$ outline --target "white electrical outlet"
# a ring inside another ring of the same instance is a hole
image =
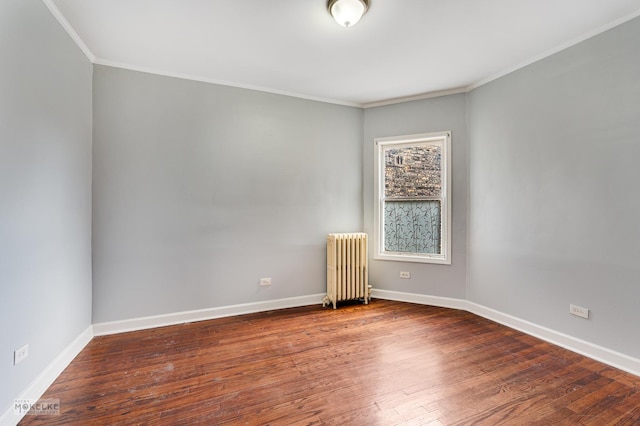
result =
[[[260,286],[270,286],[272,284],[271,279],[272,278],[261,278],[260,281]]]
[[[576,305],[570,304],[570,311],[569,309],[570,314],[578,316],[587,319],[589,318],[589,309],[582,307]]]
[[[400,278],[406,279],[410,279],[411,277],[411,273],[407,271],[401,271],[400,274]]]
[[[23,360],[28,356],[28,348],[29,350],[28,344],[25,344],[25,345],[19,348],[14,351],[14,365],[16,365]]]

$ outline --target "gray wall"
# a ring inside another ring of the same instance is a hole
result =
[[[19,396],[53,360],[65,348],[91,324],[91,134],[92,119],[91,104],[92,65],[65,32],[40,0],[2,0],[0,4],[0,180],[0,344],[0,415],[13,404],[13,399]],[[13,366],[13,351],[24,344],[29,344],[29,356],[17,366]]]
[[[99,322],[322,293],[326,291],[326,233],[357,231],[362,229],[362,110],[353,108],[240,89],[177,79],[101,66],[94,67],[94,113],[93,320]],[[260,277],[272,277],[272,287],[259,287]]]
[[[470,127],[470,221],[468,298],[472,301],[635,357],[640,357],[640,341],[638,337],[640,288],[640,200],[637,186],[640,181],[640,19],[636,19],[475,90],[469,95]],[[570,302],[590,308],[592,316],[588,321],[567,314]]]
[[[368,109],[364,112],[364,144],[362,154],[364,161],[364,213],[365,229],[373,239],[374,191],[374,139],[384,137],[452,130],[452,171],[453,175],[452,192],[452,265],[442,265],[376,260],[370,259],[370,281],[374,288],[444,297],[466,298],[467,207],[468,191],[468,157],[466,96],[461,94]],[[399,271],[411,271],[411,279],[399,279]]]

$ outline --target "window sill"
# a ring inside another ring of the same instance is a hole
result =
[[[424,256],[412,254],[396,254],[378,253],[374,255],[374,259],[377,260],[404,262],[425,263],[430,264],[436,264],[451,265],[451,260],[446,258],[443,256]]]

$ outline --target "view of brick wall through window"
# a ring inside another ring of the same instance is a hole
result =
[[[385,151],[385,197],[389,198],[398,197],[439,197],[441,193],[441,146],[413,146],[411,147],[389,149]]]
[[[384,149],[385,167],[384,235],[384,250],[388,252],[402,253],[441,254],[441,200],[442,182],[441,163],[442,157],[441,146],[425,145],[397,148]]]

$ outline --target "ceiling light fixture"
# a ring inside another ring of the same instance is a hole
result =
[[[349,27],[355,25],[366,12],[368,10],[369,0],[329,0],[328,7],[329,12],[340,26]]]

